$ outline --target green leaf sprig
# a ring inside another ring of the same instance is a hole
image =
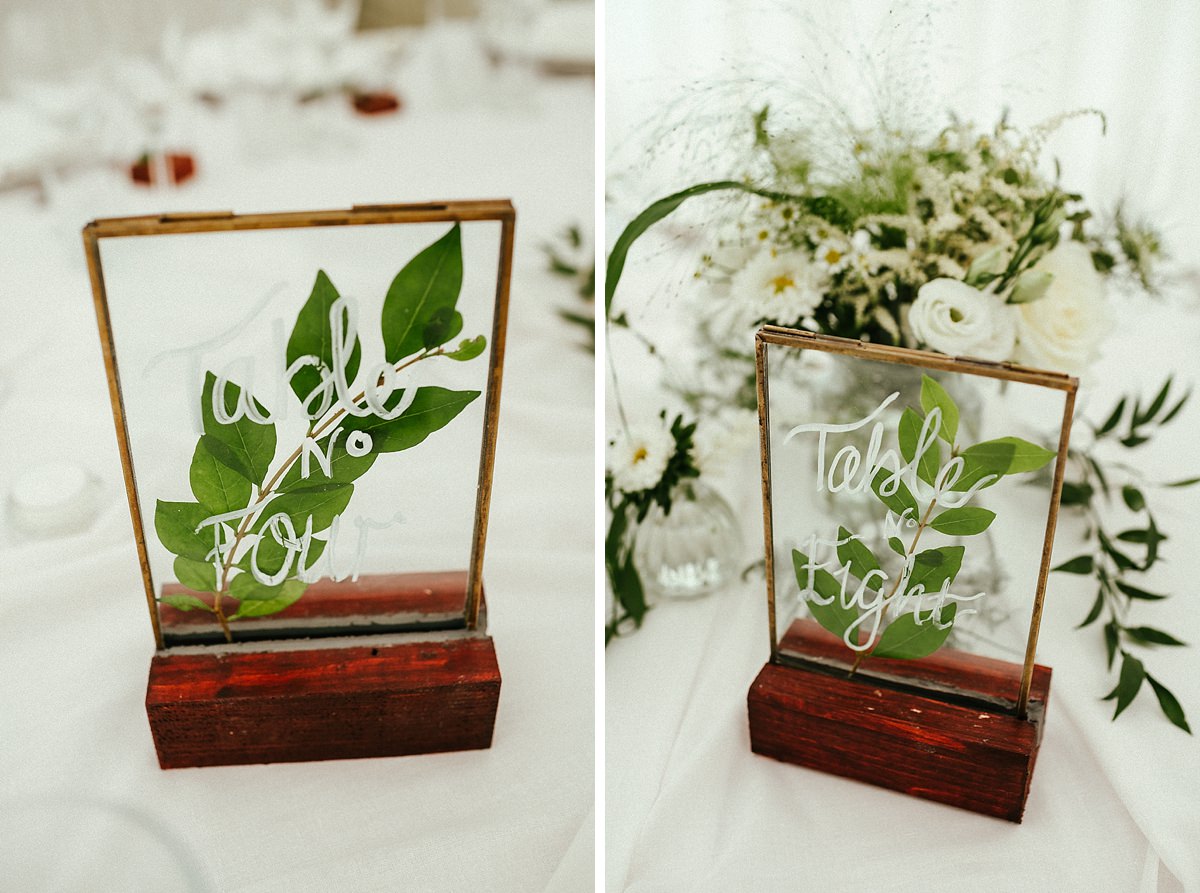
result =
[[[176,579],[194,593],[212,593],[211,601],[190,593],[164,596],[159,600],[182,611],[201,610],[214,614],[227,641],[232,641],[231,621],[277,613],[300,599],[307,585],[301,577],[322,555],[328,540],[313,536],[329,530],[353,497],[355,481],[370,469],[380,454],[412,449],[449,424],[481,393],[477,390],[454,391],[438,387],[418,387],[406,409],[390,419],[376,412],[352,413],[334,397],[334,376],[351,386],[360,374],[361,346],[356,334],[348,350],[335,348],[338,291],[322,269],[297,317],[285,351],[291,389],[311,421],[304,439],[329,461],[327,468],[317,463],[304,474],[304,441],[277,463],[278,435],[267,408],[230,381],[222,389],[226,422],[213,409],[218,376],[207,372],[201,395],[202,432],[193,454],[188,476],[194,502],[157,501],[154,526],[161,542],[173,555]],[[413,257],[393,279],[383,303],[381,331],[386,359],[395,372],[436,357],[468,362],[487,348],[484,336],[462,340],[455,349],[446,346],[464,327],[456,307],[462,284],[461,230],[457,223],[442,237]],[[365,387],[348,400],[355,409],[370,409]],[[405,394],[396,390],[382,403],[386,411],[396,410]],[[237,601],[236,612],[227,614],[225,599]],[[349,314],[345,310],[339,326],[345,334]],[[207,520],[224,514],[231,517],[205,525]]]
[[[895,536],[888,539],[889,550],[899,556],[899,569],[888,575],[879,571],[897,560],[876,554],[863,540],[844,527],[838,529],[837,557],[846,573],[846,593],[864,586],[880,595],[882,580],[891,580],[889,590],[882,596],[877,637],[871,647],[857,651],[849,673],[854,674],[867,658],[916,659],[930,655],[944,644],[955,623],[958,603],[947,601],[919,617],[915,609],[885,621],[891,605],[907,597],[947,590],[962,569],[966,546],[949,543],[917,550],[927,529],[954,539],[981,534],[989,528],[997,513],[980,506],[964,505],[939,508],[937,482],[943,445],[949,460],[961,459],[963,466],[957,480],[943,482],[951,492],[964,492],[981,483],[980,491],[1006,477],[1036,471],[1054,459],[1057,453],[1016,437],[1003,437],[964,447],[958,443],[960,412],[954,400],[933,377],[922,376],[919,410],[908,406],[901,416],[896,434],[901,454],[907,464],[916,461],[922,427],[935,409],[938,414],[937,439],[922,455],[917,465],[917,477],[933,488],[924,502],[901,480],[892,480],[886,469],[877,470],[870,488],[888,511],[917,521],[912,538],[907,544]],[[828,571],[813,568],[808,556],[798,550],[792,550],[793,567],[801,592],[815,591],[820,600],[808,599],[808,611],[820,625],[839,638],[862,645],[860,626],[866,622],[865,613],[843,597],[842,584]]]
[[[1128,464],[1101,458],[1111,446],[1133,451],[1149,441],[1157,430],[1175,419],[1188,401],[1191,391],[1172,398],[1173,379],[1169,377],[1146,404],[1135,395],[1122,396],[1102,424],[1093,427],[1095,442],[1085,449],[1071,449],[1070,460],[1071,477],[1064,482],[1062,504],[1081,512],[1087,520],[1085,538],[1091,548],[1052,569],[1059,572],[1094,577],[1099,591],[1078,629],[1085,628],[1104,618],[1101,628],[1107,667],[1111,673],[1118,654],[1121,659],[1116,685],[1104,700],[1115,700],[1114,720],[1122,714],[1148,682],[1166,719],[1179,728],[1191,734],[1183,707],[1166,685],[1146,671],[1144,662],[1129,648],[1179,647],[1187,644],[1165,630],[1133,622],[1131,615],[1135,605],[1160,602],[1169,596],[1145,589],[1140,577],[1162,560],[1160,546],[1169,539],[1156,522],[1145,493],[1152,487],[1187,487],[1200,483],[1199,477],[1158,484],[1147,484]],[[1134,525],[1114,533],[1105,523],[1105,516],[1119,496],[1122,504],[1139,519]]]

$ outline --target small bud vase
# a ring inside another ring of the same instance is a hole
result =
[[[735,514],[720,493],[701,481],[690,479],[680,482],[673,491],[669,514],[656,504],[637,527],[634,557],[649,599],[696,598],[710,594],[728,583],[738,571],[738,564],[743,558],[741,529]]]

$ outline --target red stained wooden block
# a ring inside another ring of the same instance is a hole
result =
[[[282,611],[262,618],[245,618],[230,625],[239,640],[342,634],[349,632],[393,632],[406,630],[462,628],[466,602],[467,574],[465,570],[426,573],[363,575],[354,583],[321,579],[309,585],[303,597]],[[168,645],[205,641],[224,641],[220,629],[212,614],[196,610],[182,611],[160,603],[159,612],[164,638]],[[162,595],[189,594],[211,604],[213,594],[194,592],[176,583],[162,586]],[[237,602],[227,597],[222,604],[228,616],[236,612]]]
[[[812,667],[767,663],[751,686],[748,698],[751,745],[754,753],[1020,823],[1040,743],[1051,674],[1048,667],[1035,666],[1028,719],[1022,720],[1000,704],[989,706],[986,700],[1008,697],[1014,672],[1018,679],[1021,667],[945,648],[920,661],[875,661],[880,678],[861,676],[873,664],[869,659],[853,678],[821,665],[840,647],[834,638],[807,619],[793,624],[784,640],[790,652],[814,655]],[[921,693],[896,686],[923,685],[935,680],[943,693]]]
[[[491,743],[501,681],[493,640],[481,632],[456,631],[451,633],[421,632],[323,640],[313,638],[165,648],[152,659],[146,699],[147,712],[161,768],[373,757],[487,748]],[[275,617],[281,629],[292,630],[298,618],[336,624],[377,614],[388,618],[431,610],[439,613],[456,601],[460,619],[465,589],[465,574],[364,577],[356,584],[315,583],[300,601]],[[165,634],[212,616],[164,609],[161,615]]]

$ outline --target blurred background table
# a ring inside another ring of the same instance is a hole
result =
[[[533,65],[504,81],[491,67],[473,22],[446,19],[429,26],[347,37],[386,46],[397,61],[373,87],[391,89],[403,104],[393,115],[362,116],[339,91],[302,103],[236,89],[216,103],[199,101],[169,79],[169,125],[156,132],[195,158],[196,175],[177,187],[135,185],[128,175],[140,135],[82,129],[66,144],[56,123],[5,132],[6,159],[25,159],[0,195],[0,493],[7,494],[28,470],[57,461],[95,478],[95,518],[80,505],[82,532],[37,537],[17,528],[11,509],[0,523],[0,827],[0,866],[28,860],[56,863],[61,889],[521,891],[590,889],[593,875],[593,488],[593,360],[557,310],[577,309],[575,289],[548,271],[542,248],[573,223],[591,229],[593,198],[593,80],[549,76]],[[132,538],[79,229],[92,217],[201,210],[282,211],[397,202],[511,196],[518,210],[517,241],[486,579],[490,618],[504,680],[493,747],[486,751],[390,759],[170,771],[158,770],[142,703],[153,645]],[[9,80],[6,106],[36,120],[30,83]],[[112,84],[99,75],[89,83],[101,103]]]

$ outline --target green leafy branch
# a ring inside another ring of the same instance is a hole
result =
[[[411,449],[448,424],[481,393],[419,386],[403,410],[404,390],[394,390],[381,403],[363,387],[355,396],[341,399],[341,387],[349,389],[360,373],[361,346],[356,332],[349,349],[335,341],[349,334],[351,317],[329,277],[319,270],[310,296],[299,312],[285,351],[290,387],[311,421],[301,443],[276,465],[278,437],[271,415],[261,403],[229,381],[222,390],[225,422],[216,414],[218,377],[208,371],[201,394],[202,432],[194,451],[188,477],[195,502],[157,501],[154,524],[161,543],[174,555],[174,575],[191,593],[164,595],[159,600],[182,611],[199,610],[213,613],[227,641],[232,641],[231,621],[281,612],[301,597],[307,585],[302,576],[314,566],[330,540],[313,536],[330,530],[353,498],[354,482],[371,468],[379,454]],[[456,306],[462,283],[461,231],[457,224],[448,233],[415,256],[394,278],[383,301],[381,327],[386,363],[378,368],[377,389],[390,377],[419,362],[439,357],[468,362],[487,348],[484,336],[462,340],[455,349],[445,347],[464,327]],[[310,469],[305,450],[319,454],[326,462]],[[228,598],[239,602],[235,613],[228,615],[223,603]],[[210,601],[196,593],[213,593]]]
[[[1091,447],[1071,451],[1072,477],[1064,483],[1062,504],[1081,512],[1087,520],[1085,537],[1092,549],[1055,567],[1054,571],[1095,577],[1099,592],[1078,628],[1083,629],[1104,618],[1101,628],[1109,672],[1119,654],[1122,659],[1116,685],[1104,699],[1115,701],[1114,721],[1131,704],[1148,681],[1167,720],[1191,734],[1183,708],[1172,692],[1159,680],[1147,672],[1143,661],[1125,647],[1179,647],[1186,644],[1170,633],[1156,627],[1134,623],[1131,616],[1135,604],[1160,602],[1169,596],[1146,590],[1137,575],[1146,573],[1162,559],[1160,547],[1168,538],[1156,523],[1145,494],[1151,486],[1186,487],[1200,483],[1199,477],[1155,485],[1143,481],[1129,465],[1100,459],[1106,447],[1117,445],[1130,451],[1147,443],[1158,429],[1175,419],[1190,397],[1190,391],[1172,401],[1170,377],[1145,405],[1136,395],[1122,397],[1102,424],[1093,428],[1095,439]],[[1139,519],[1134,525],[1115,533],[1105,525],[1102,506],[1112,506],[1118,493],[1124,506]]]
[[[698,477],[700,473],[694,461],[692,445],[697,423],[684,424],[682,415],[677,415],[671,424],[670,431],[676,446],[659,481],[651,487],[633,492],[626,492],[616,488],[611,474],[605,476],[605,500],[612,517],[605,538],[605,566],[614,597],[613,614],[605,630],[606,644],[619,634],[623,625],[631,621],[636,629],[640,626],[648,609],[641,577],[634,560],[637,524],[644,520],[651,507],[657,503],[668,516],[671,510],[673,491],[681,481]]]
[[[868,619],[849,596],[851,580],[856,580],[855,592],[864,588],[875,592],[879,614],[874,644],[857,652],[849,673],[854,674],[866,658],[918,659],[930,655],[944,644],[954,625],[958,607],[955,601],[942,601],[921,618],[916,608],[885,622],[894,604],[940,592],[948,592],[961,569],[966,549],[961,545],[944,545],[917,551],[926,529],[953,539],[981,534],[989,528],[997,514],[981,506],[960,505],[938,509],[941,492],[961,492],[990,487],[1006,476],[1035,472],[1054,458],[1054,452],[1016,437],[998,438],[962,448],[958,445],[959,409],[949,394],[932,378],[923,375],[920,396],[921,412],[907,406],[900,418],[896,434],[902,457],[931,491],[923,502],[897,474],[877,469],[871,483],[872,492],[891,514],[916,521],[911,541],[906,544],[897,536],[888,537],[887,547],[901,559],[899,569],[887,574],[884,561],[858,536],[839,526],[836,552],[844,582],[796,549],[792,551],[794,572],[802,594],[815,592],[821,600],[807,599],[808,610],[815,621],[842,640],[862,646],[861,627]],[[958,476],[942,472],[942,443],[949,450],[947,464],[962,460]],[[922,447],[921,432],[932,416],[938,438]]]
[[[566,280],[571,284],[580,305],[578,309],[558,308],[558,316],[566,322],[583,330],[586,336],[586,346],[590,353],[595,353],[595,278],[596,268],[594,260],[589,250],[586,255],[590,261],[579,258],[585,253],[585,244],[582,231],[578,225],[571,224],[557,241],[542,246],[550,273]]]

